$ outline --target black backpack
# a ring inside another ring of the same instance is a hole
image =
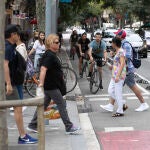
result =
[[[134,47],[132,47],[131,43],[130,43],[126,41],[126,42],[123,43],[122,48],[125,43],[129,43],[132,48],[132,53],[133,57],[131,58],[130,59],[130,60],[135,68],[139,68],[141,65],[141,58],[138,51],[136,51]]]
[[[25,74],[26,68],[26,62],[22,55],[17,51],[15,49],[15,55],[13,61],[11,63],[11,71],[12,69],[11,73],[11,77],[13,78],[11,78],[12,82],[16,85],[20,85],[24,83]]]

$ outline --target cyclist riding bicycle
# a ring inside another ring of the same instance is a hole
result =
[[[71,35],[70,38],[70,57],[72,57],[72,52],[73,48],[77,49],[78,47],[77,42],[78,44],[78,39],[79,37],[76,30],[74,30]]]
[[[79,67],[78,65],[79,69],[79,74],[82,79],[82,67],[83,59],[87,54],[88,56],[88,52],[90,40],[87,38],[87,34],[84,32],[78,42],[79,50],[77,53],[77,54],[79,58]]]
[[[96,63],[97,63],[98,69],[100,76],[100,89],[103,89],[102,80],[102,61],[103,61],[102,59],[103,57],[105,62],[107,59],[106,43],[101,39],[101,35],[98,31],[95,35],[95,40],[93,40],[90,44],[90,48],[88,52],[90,59],[91,63],[92,62],[90,66],[89,72],[89,76],[88,77],[90,78],[92,74],[93,65],[94,65],[93,59],[95,59]]]

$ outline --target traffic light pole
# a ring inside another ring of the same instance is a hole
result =
[[[58,1],[56,0],[46,0],[46,5],[45,14],[46,18],[45,16],[46,19],[45,24],[45,32],[46,36],[47,36],[52,33],[56,33],[57,29],[57,9]]]

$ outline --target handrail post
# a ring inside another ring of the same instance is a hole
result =
[[[38,119],[38,150],[45,150],[45,134],[44,119],[44,107],[45,106],[41,105],[37,107]]]

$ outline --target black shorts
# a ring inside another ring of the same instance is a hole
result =
[[[102,63],[102,57],[100,57],[96,55],[93,53],[92,52],[92,57],[93,57],[98,67],[102,67],[103,66]]]

